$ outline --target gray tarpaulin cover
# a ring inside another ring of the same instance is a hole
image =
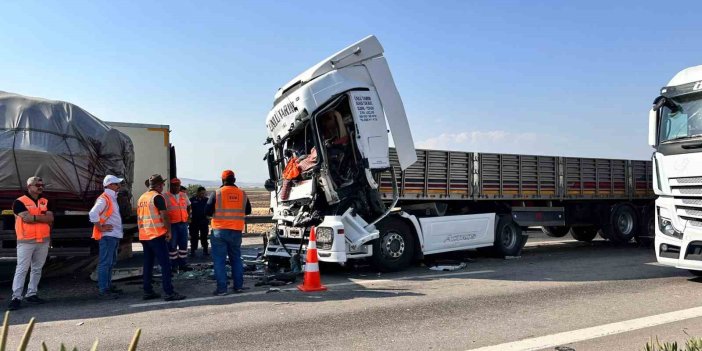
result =
[[[111,128],[94,116],[77,106],[70,103],[23,96],[0,91],[0,206],[4,209],[9,209],[13,200],[25,190],[27,178],[35,175],[43,178],[45,185],[45,195],[54,203],[56,210],[85,210],[91,207],[95,199],[103,191],[102,180],[107,173],[126,178],[128,189],[132,187],[134,154],[132,142],[125,134]]]

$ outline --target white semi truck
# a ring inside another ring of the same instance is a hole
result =
[[[675,75],[665,87],[661,88],[660,95],[654,102],[649,114],[649,144],[656,149],[653,155],[654,173],[653,189],[658,197],[655,202],[656,215],[655,236],[655,249],[658,262],[662,264],[688,270],[697,276],[702,276],[702,65],[684,69]]]
[[[527,239],[521,229],[528,226],[544,226],[547,234],[555,236],[573,235],[577,240],[590,241],[598,234],[614,242],[626,242],[648,230],[653,221],[653,193],[651,187],[651,163],[647,161],[481,153],[415,149],[404,108],[379,41],[373,36],[369,36],[310,68],[279,89],[266,123],[270,148],[266,156],[270,178],[265,185],[271,193],[271,207],[276,226],[266,239],[265,255],[270,263],[284,264],[304,251],[310,228],[315,225],[319,260],[344,264],[350,260],[369,259],[380,269],[386,271],[400,270],[424,255],[485,247],[502,256],[519,255]],[[389,132],[395,148],[389,148]]]

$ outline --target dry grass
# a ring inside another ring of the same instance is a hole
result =
[[[254,189],[244,189],[251,203],[252,209],[252,215],[270,215],[270,193],[264,189],[256,188]],[[273,224],[249,224],[247,229],[249,233],[267,233],[272,228]]]

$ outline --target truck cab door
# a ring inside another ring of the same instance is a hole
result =
[[[362,62],[367,69],[374,85],[382,107],[388,125],[392,134],[400,165],[402,170],[404,170],[414,163],[417,159],[411,132],[407,118],[401,98],[395,84],[387,62],[384,57],[378,57]]]

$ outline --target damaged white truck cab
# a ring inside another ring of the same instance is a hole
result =
[[[655,100],[649,115],[649,144],[656,149],[653,155],[654,167],[653,189],[658,197],[655,203],[656,220],[655,229],[655,249],[658,262],[665,265],[690,270],[694,275],[702,276],[702,65],[685,69],[676,74]]]
[[[412,138],[402,103],[383,53],[383,48],[375,37],[370,36],[335,54],[304,72],[280,89],[276,95],[274,106],[267,118],[268,140],[273,145],[267,155],[270,177],[268,188],[272,190],[271,205],[277,225],[267,243],[266,254],[269,258],[286,257],[303,250],[310,226],[316,226],[320,261],[344,263],[349,259],[373,256],[373,252],[368,243],[380,237],[375,224],[389,214],[377,193],[376,173],[390,169],[388,150],[388,124],[393,134],[404,169],[416,160]],[[292,180],[284,171],[290,162],[294,162],[293,171],[301,173]]]

